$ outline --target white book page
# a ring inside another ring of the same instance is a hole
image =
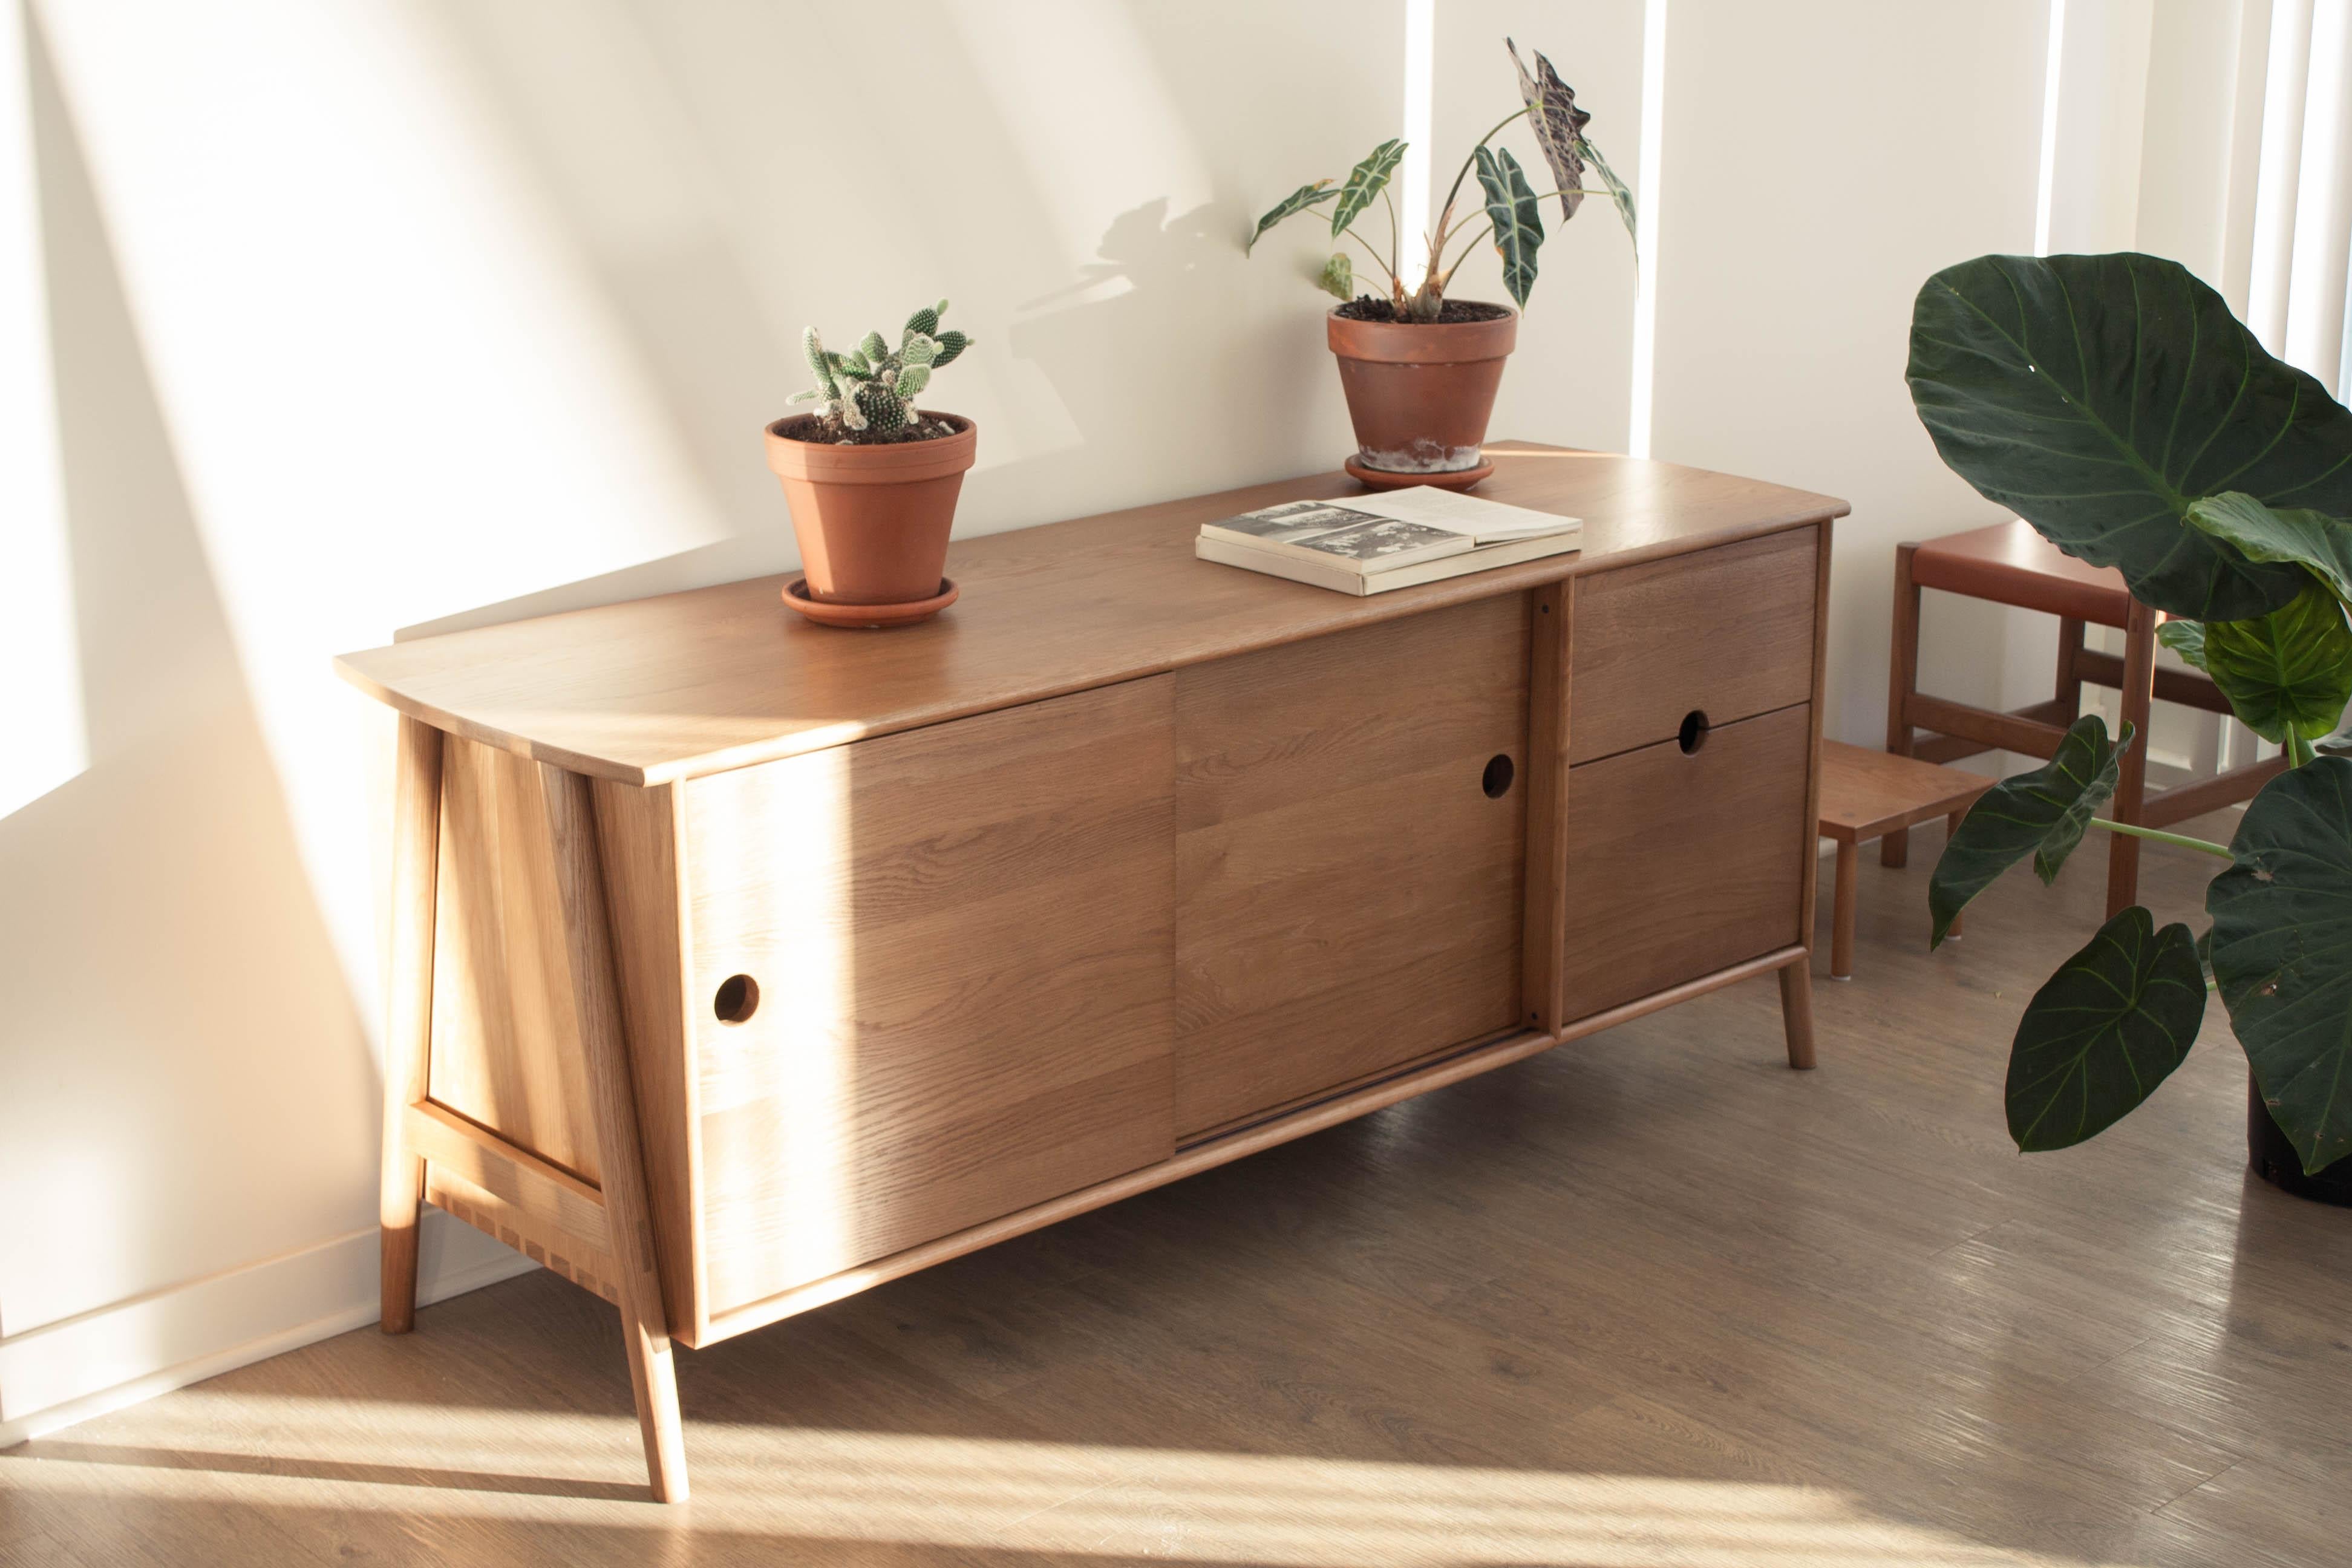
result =
[[[1580,528],[1581,519],[1492,501],[1432,486],[1412,486],[1391,491],[1343,498],[1324,503],[1391,519],[1422,523],[1469,535],[1482,543],[1565,532]]]

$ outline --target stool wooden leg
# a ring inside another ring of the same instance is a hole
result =
[[[2079,618],[2061,617],[2060,624],[2054,697],[2062,710],[2058,722],[2070,724],[2080,716],[2083,680],[2078,671],[2078,660],[2084,648],[2085,623]]]
[[[1779,973],[1789,1064],[1792,1069],[1811,1069],[1816,1064],[1809,952],[1780,969]]]
[[[1829,976],[1833,981],[1850,980],[1852,973],[1859,854],[1857,844],[1840,840],[1836,846],[1832,917],[1832,939]]]
[[[2121,700],[2121,720],[2136,731],[2136,739],[2120,759],[2118,783],[2110,805],[2114,820],[2137,825],[2142,820],[2154,670],[2156,612],[2134,600],[2129,610]],[[2107,915],[2110,919],[2136,902],[2140,839],[2130,835],[2110,834]]]
[[[588,1077],[592,1115],[632,1382],[654,1500],[664,1502],[684,1501],[689,1493],[671,1346],[656,1258],[628,1048],[624,1031],[598,848],[592,784],[586,777],[541,763],[541,785],[550,830],[575,1012]]]
[[[1969,809],[1965,807],[1949,814],[1948,820],[1948,846],[1950,840],[1949,836],[1958,833]],[[1958,939],[1962,934],[1964,913],[1956,913],[1947,930],[1947,940]]]
[[[1886,750],[1894,755],[1910,756],[1913,750],[1913,731],[1908,718],[1908,703],[1916,692],[1919,635],[1920,591],[1913,578],[1914,544],[1899,543],[1895,550]],[[1881,837],[1880,860],[1885,867],[1900,868],[1907,862],[1908,830],[1897,830]]]
[[[442,777],[442,731],[404,715],[398,721],[393,848],[391,958],[384,1049],[384,1113],[381,1181],[381,1327],[385,1333],[404,1333],[414,1328],[421,1205],[424,1194],[424,1161],[407,1148],[404,1130],[408,1107],[425,1099],[428,1088],[438,840]]]

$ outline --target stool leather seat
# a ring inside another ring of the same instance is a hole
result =
[[[2118,628],[2126,627],[2132,600],[2119,571],[2092,565],[2064,553],[2020,519],[1918,543],[1912,561],[1912,579],[1920,586]]]

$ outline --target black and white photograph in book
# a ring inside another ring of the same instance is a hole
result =
[[[1472,542],[1463,535],[1419,522],[1392,519],[1368,518],[1362,522],[1299,542],[1304,548],[1342,559],[1369,563],[1467,551]]]
[[[1353,524],[1378,520],[1371,514],[1322,501],[1306,500],[1254,510],[1222,521],[1219,526],[1229,534],[1244,536],[1265,544],[1294,543]]]

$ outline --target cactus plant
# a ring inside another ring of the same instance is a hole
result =
[[[902,329],[898,346],[893,351],[879,331],[869,331],[855,349],[844,353],[825,350],[816,327],[805,330],[803,345],[817,384],[793,396],[793,403],[813,403],[832,440],[853,444],[924,438],[948,432],[923,418],[913,403],[936,371],[956,359],[972,341],[961,331],[940,331],[939,323],[950,302],[944,299],[912,312]]]

